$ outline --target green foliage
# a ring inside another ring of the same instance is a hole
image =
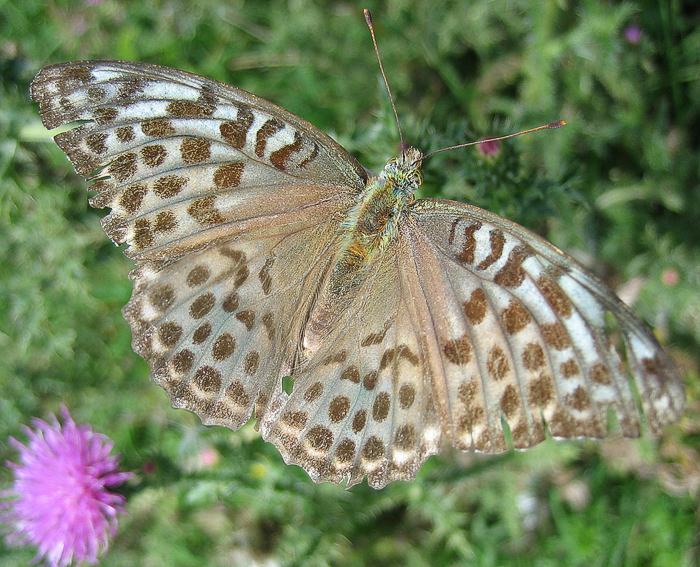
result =
[[[131,59],[174,66],[234,84],[278,103],[329,132],[374,170],[397,151],[397,135],[359,7],[348,3],[267,1],[45,2],[0,0],[0,353],[0,440],[19,434],[19,425],[67,404],[78,419],[113,437],[129,469],[140,472],[128,489],[128,511],[104,565],[224,565],[274,561],[287,565],[690,565],[698,560],[697,511],[700,480],[698,356],[700,339],[700,184],[698,123],[700,116],[700,16],[692,2],[608,1],[463,0],[369,2],[408,141],[424,151],[564,118],[570,126],[504,143],[495,156],[472,149],[438,155],[426,163],[424,194],[470,201],[536,229],[589,265],[613,286],[637,282],[641,288],[634,308],[655,328],[687,376],[690,403],[686,419],[659,441],[545,444],[532,451],[487,459],[452,452],[430,460],[414,482],[395,484],[382,491],[313,484],[300,469],[284,465],[277,452],[248,426],[238,433],[201,426],[193,415],[170,409],[164,394],[147,380],[147,366],[130,350],[130,332],[119,311],[130,295],[129,264],[101,233],[98,212],[88,209],[83,185],[45,132],[27,95],[30,78],[46,63],[85,58]],[[25,565],[28,552],[0,548],[1,565]],[[642,29],[638,44],[624,38],[628,25]],[[12,450],[0,441],[0,459],[13,458]]]

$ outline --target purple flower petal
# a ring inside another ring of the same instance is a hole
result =
[[[11,489],[0,493],[0,520],[6,527],[6,541],[12,545],[34,545],[38,551],[38,558],[42,558],[53,567],[64,567],[76,560],[95,564],[99,555],[107,549],[109,537],[115,533],[117,526],[117,515],[124,510],[124,497],[109,490],[131,478],[132,474],[120,471],[118,457],[111,454],[113,444],[107,437],[95,432],[88,425],[77,425],[64,406],[61,410],[63,425],[53,415],[49,423],[36,418],[32,420],[33,429],[23,427],[27,440],[26,445],[13,438],[8,441],[19,453],[18,463],[8,462],[7,467],[13,471],[14,481]]]
[[[631,24],[625,28],[624,33],[625,40],[632,45],[638,45],[641,41],[642,35],[642,31],[640,27],[635,24]]]

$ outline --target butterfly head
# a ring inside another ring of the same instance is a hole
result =
[[[380,176],[392,187],[394,194],[409,197],[415,192],[422,183],[421,165],[422,161],[422,155],[420,151],[412,147],[408,147],[401,155],[390,160],[385,166]]]

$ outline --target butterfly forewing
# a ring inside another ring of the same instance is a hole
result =
[[[78,62],[44,68],[32,84],[32,97],[39,102],[43,122],[49,128],[77,121],[80,125],[55,137],[80,173],[89,178],[97,194],[90,203],[113,209],[102,223],[115,242],[128,244],[127,254],[136,259],[133,296],[124,312],[133,329],[135,349],[150,362],[156,380],[170,393],[174,405],[196,411],[205,422],[237,427],[249,418],[255,403],[260,417],[279,389],[280,377],[289,371],[296,352],[294,337],[326,264],[333,256],[331,248],[338,226],[354,195],[364,187],[364,170],[335,142],[308,124],[281,109],[246,92],[182,72],[155,66],[117,62]]]
[[[653,432],[679,417],[683,404],[683,388],[672,364],[646,327],[607,289],[569,257],[520,226],[475,207],[447,201],[420,200],[413,209],[415,223],[406,224],[413,241],[419,280],[435,293],[429,305],[443,360],[445,388],[452,413],[447,419],[457,445],[491,452],[505,449],[500,419],[507,420],[515,447],[528,447],[544,439],[543,423],[555,437],[602,437],[607,433],[609,409],[615,414],[624,435],[638,436],[642,414]],[[606,315],[614,320],[625,346],[625,366],[613,343],[614,338],[606,322]],[[637,395],[641,402],[641,412],[637,405]]]

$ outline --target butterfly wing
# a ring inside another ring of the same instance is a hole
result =
[[[431,387],[429,353],[422,334],[417,312],[410,291],[410,273],[404,268],[411,259],[411,252],[402,242],[373,260],[369,274],[353,300],[310,359],[292,372],[293,391],[279,400],[279,405],[266,415],[262,428],[263,437],[277,445],[286,462],[301,465],[314,480],[347,481],[350,486],[367,477],[370,485],[378,489],[395,480],[413,478],[421,463],[430,455],[438,451],[441,438],[441,426]]]
[[[430,324],[420,330],[433,338],[432,360],[439,360],[434,371],[436,405],[442,409],[443,428],[457,447],[495,453],[506,448],[501,420],[507,422],[515,448],[529,447],[544,439],[544,423],[554,437],[603,437],[608,431],[609,411],[615,414],[625,436],[638,436],[643,418],[654,433],[680,416],[684,401],[683,386],[674,366],[649,331],[609,289],[571,258],[525,228],[476,207],[449,201],[428,199],[417,201],[403,233],[411,241],[417,282],[429,295],[424,298]],[[613,344],[617,341],[624,345],[624,360]]]
[[[364,187],[365,173],[359,164],[329,137],[289,113],[246,92],[186,73],[157,66],[108,61],[70,63],[43,68],[32,84],[31,96],[39,102],[42,119],[47,128],[76,122],[80,125],[54,138],[96,193],[90,204],[113,209],[102,224],[115,243],[127,243],[127,254],[136,260],[133,295],[124,312],[132,328],[134,348],[150,363],[155,380],[169,392],[174,405],[196,411],[205,422],[237,427],[249,419],[255,403],[260,416],[279,390],[281,381],[294,359],[300,321],[328,262],[338,226],[356,194]]]

